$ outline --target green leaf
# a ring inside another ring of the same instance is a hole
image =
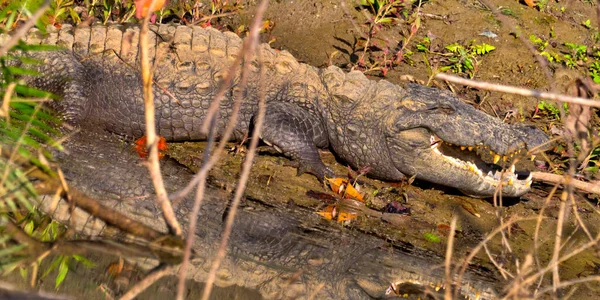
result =
[[[425,239],[430,242],[435,243],[439,243],[441,240],[438,236],[433,233],[425,233],[424,236]]]
[[[80,255],[77,255],[75,254],[71,256],[77,261],[81,263],[86,267],[88,268],[92,268],[96,267],[95,263],[94,263],[86,258]]]
[[[28,246],[24,244],[20,244],[18,245],[12,246],[4,249],[0,249],[0,257],[4,257],[19,251]]]
[[[21,68],[20,67],[8,66],[10,67],[6,67],[6,71],[9,72],[14,75],[23,75],[36,76],[40,73],[34,70]]]
[[[35,225],[32,219],[25,225],[24,229],[25,233],[26,233],[31,236],[33,235],[33,230],[35,229]]]
[[[26,280],[28,276],[28,269],[26,268],[20,268],[19,271],[21,276],[23,280]]]
[[[24,44],[24,43],[18,45],[19,50],[28,51],[56,51],[61,49],[60,46],[54,45],[47,45],[41,44],[37,45],[29,44]]]
[[[463,49],[465,48],[461,45],[457,43],[452,43],[444,48],[454,53],[458,53],[461,49]]]
[[[40,278],[41,279],[45,278],[48,274],[54,270],[61,262],[63,257],[61,254],[60,256],[59,256],[53,260],[51,264],[42,275]],[[40,262],[42,261],[38,261],[38,263]]]
[[[44,98],[55,99],[58,97],[48,92],[38,89],[22,85],[17,85],[16,84],[15,89],[16,92],[25,96],[32,97]]]
[[[68,261],[69,263],[69,257],[65,255],[59,267],[58,274],[55,280],[55,288],[57,289],[64,280],[69,270]]]

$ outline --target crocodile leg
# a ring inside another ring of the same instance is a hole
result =
[[[290,103],[272,102],[267,105],[262,135],[261,138],[265,143],[281,150],[284,155],[295,161],[298,165],[298,175],[305,173],[309,173],[314,175],[321,180],[326,177],[333,177],[333,171],[322,162],[316,146],[324,147],[328,145],[325,136],[325,130],[323,126],[314,115],[296,105]]]

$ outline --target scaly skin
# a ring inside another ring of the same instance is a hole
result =
[[[337,67],[319,69],[297,62],[287,51],[276,51],[263,44],[249,67],[249,81],[234,134],[234,139],[240,140],[248,130],[256,113],[260,91],[260,63],[266,68],[265,86],[268,105],[262,138],[267,144],[273,145],[298,163],[299,173],[310,172],[320,179],[334,175],[320,160],[317,149],[328,147],[354,168],[371,167],[370,176],[395,181],[411,176],[456,188],[470,195],[491,196],[500,188],[503,196],[519,196],[530,190],[531,178],[526,175],[519,176],[509,171],[503,174],[481,160],[479,156],[458,151],[446,144],[475,148],[501,157],[522,154],[547,141],[547,137],[541,130],[521,125],[508,125],[461,102],[451,94],[435,89],[412,85],[405,88],[384,81],[371,81],[359,72],[345,73]],[[27,42],[57,44],[73,50],[75,57],[69,52],[44,53],[39,56],[46,62],[40,71],[44,76],[36,78],[33,84],[64,96],[55,106],[70,121],[124,135],[138,137],[145,134],[140,75],[134,69],[137,58],[138,27],[131,27],[94,25],[90,27],[72,28],[67,26],[44,37],[33,31]],[[152,60],[156,62],[154,90],[158,133],[170,141],[199,140],[206,138],[200,130],[206,111],[225,73],[241,47],[241,41],[235,34],[197,27],[162,25],[153,27],[149,39]],[[232,102],[240,76],[238,70],[226,101],[222,101],[217,131],[221,134],[232,110]]]
[[[219,270],[216,284],[223,287],[237,285],[255,289],[268,299],[292,298],[296,299],[383,299],[391,283],[408,284],[433,291],[445,283],[443,258],[410,245],[394,244],[374,236],[343,228],[335,224],[324,224],[320,216],[312,210],[286,205],[269,205],[247,200],[238,211],[229,242],[228,254]],[[88,194],[103,200],[102,204],[113,208],[158,230],[167,231],[163,221],[156,217],[161,211],[153,202],[154,190],[146,168],[140,164],[130,145],[123,144],[118,136],[89,131],[70,138],[65,146],[70,152],[56,154],[68,182]],[[194,248],[196,256],[188,274],[200,282],[205,281],[219,245],[230,195],[223,190],[209,183],[198,217],[197,238]],[[469,299],[495,299],[499,278],[491,271],[476,266],[469,268],[460,286],[460,294]],[[114,236],[112,230],[97,220],[91,221],[86,213],[78,209],[71,213],[64,204],[53,217],[70,225],[84,236],[106,236],[127,241],[135,240],[135,237]],[[173,160],[168,159],[161,162],[164,180],[170,194],[183,188],[195,175]],[[187,229],[195,193],[191,193],[175,207],[177,217]],[[155,267],[155,260],[137,259],[135,263],[150,268]],[[53,201],[47,198],[42,209],[48,211]],[[424,296],[416,293],[410,299]]]

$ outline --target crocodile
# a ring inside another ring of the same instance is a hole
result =
[[[499,189],[504,196],[521,196],[530,189],[531,177],[513,170],[504,173],[496,164],[501,156],[520,156],[547,142],[548,138],[541,130],[526,125],[508,125],[463,103],[450,93],[418,85],[399,86],[384,80],[375,81],[356,71],[346,73],[336,66],[321,69],[300,63],[287,51],[277,51],[263,43],[250,65],[248,84],[241,100],[240,115],[233,133],[233,140],[242,140],[253,125],[260,93],[265,90],[267,107],[261,139],[298,163],[298,173],[309,172],[321,180],[335,175],[320,159],[318,148],[327,148],[354,168],[370,167],[369,176],[393,182],[411,176],[458,189],[470,195],[491,196]],[[58,45],[64,50],[30,54],[44,63],[36,67],[42,75],[29,79],[30,84],[62,97],[49,105],[67,122],[85,129],[66,144],[70,154],[58,157],[68,181],[85,192],[103,199],[133,217],[160,228],[165,226],[156,218],[157,210],[152,201],[152,185],[145,170],[112,134],[140,138],[145,132],[141,79],[137,71],[139,28],[134,25],[98,25],[74,27],[64,24],[60,30],[50,26],[45,34],[33,29],[26,38],[27,43]],[[415,247],[393,244],[369,234],[326,225],[310,210],[266,205],[247,201],[236,220],[229,246],[229,254],[219,273],[217,285],[235,284],[258,289],[264,297],[275,298],[282,296],[357,299],[379,298],[396,293],[403,295],[402,286],[411,285],[435,291],[444,285],[445,276],[441,257]],[[205,140],[206,136],[201,127],[212,98],[242,46],[242,40],[235,34],[208,28],[160,24],[150,26],[150,60],[154,63],[154,94],[158,134],[170,141]],[[213,186],[203,204],[194,248],[198,254],[192,276],[201,281],[206,278],[207,266],[216,251],[229,196]],[[463,281],[456,284],[462,295],[472,299],[495,299],[499,278],[493,271],[471,266]],[[180,190],[194,175],[170,159],[162,162],[166,184],[170,192]],[[220,117],[216,122],[216,136],[221,137],[230,116],[240,77],[238,70],[220,109]],[[176,207],[177,216],[185,225],[193,200],[189,196]],[[78,229],[93,236],[102,232],[91,230],[87,221]],[[268,80],[259,80],[262,67]],[[491,164],[482,157],[491,151]]]
[[[412,84],[402,87],[384,80],[374,81],[357,71],[346,73],[336,66],[321,69],[300,63],[288,51],[278,51],[263,43],[249,64],[248,84],[242,94],[240,113],[233,134],[233,140],[242,140],[253,125],[262,88],[266,94],[267,107],[261,139],[297,163],[299,173],[311,173],[321,180],[335,175],[320,159],[318,148],[328,148],[346,163],[356,169],[369,168],[368,176],[389,181],[398,181],[408,176],[457,189],[471,196],[489,197],[500,191],[503,196],[518,197],[530,190],[532,178],[528,172],[518,171],[508,162],[504,171],[497,163],[521,156],[548,142],[548,137],[538,128],[521,124],[509,125],[462,102],[452,94],[435,88]],[[98,25],[74,27],[66,25],[59,30],[49,26],[46,35],[34,30],[27,36],[27,42],[60,45],[68,50],[57,52],[44,52],[38,57],[44,62],[39,70],[42,75],[30,83],[63,97],[52,105],[68,122],[84,127],[100,128],[109,132],[135,137],[144,135],[144,117],[140,75],[134,67],[138,58],[139,27],[134,26],[112,25]],[[169,141],[204,140],[207,135],[201,130],[207,110],[230,65],[240,52],[242,41],[236,34],[207,28],[163,24],[151,26],[149,37],[150,51],[149,58],[154,64],[154,96],[156,108],[157,132]],[[216,137],[221,137],[233,109],[233,101],[238,91],[241,72],[238,68],[228,89],[228,99],[220,103],[220,117],[216,124]],[[264,87],[260,86],[261,66],[265,67]]]

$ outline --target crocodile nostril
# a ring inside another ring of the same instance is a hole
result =
[[[530,172],[528,171],[519,171],[514,173],[517,174],[517,179],[519,180],[523,180],[527,179],[530,175]]]

